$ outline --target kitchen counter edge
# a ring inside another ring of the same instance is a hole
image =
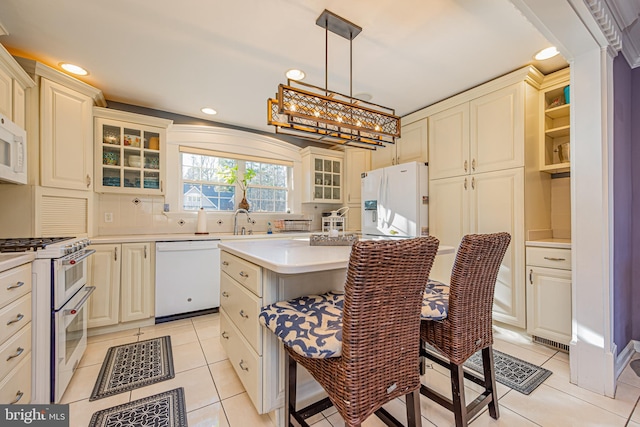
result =
[[[188,241],[192,240],[196,241],[217,240],[225,241],[226,240],[251,240],[274,239],[288,239],[296,237],[309,237],[310,233],[278,233],[268,234],[264,233],[249,235],[234,235],[230,233],[214,233],[203,235],[199,235],[186,233],[184,234],[154,234],[122,235],[97,236],[89,238],[92,244],[136,243],[143,242],[178,241]]]
[[[571,239],[549,238],[545,239],[526,241],[525,245],[528,247],[541,247],[548,248],[567,249],[571,249]]]
[[[15,267],[34,261],[35,257],[35,253],[22,253],[4,253],[0,254],[0,272],[3,272]]]

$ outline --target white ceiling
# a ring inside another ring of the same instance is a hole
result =
[[[568,66],[560,55],[546,64],[533,61],[533,53],[551,44],[532,26],[508,0],[226,0],[157,0],[151,1],[101,0],[1,0],[0,21],[8,35],[0,36],[0,43],[14,54],[36,59],[55,68],[63,61],[76,63],[91,71],[82,80],[102,90],[107,99],[269,132],[274,131],[266,125],[266,99],[274,96],[278,83],[285,83],[284,72],[290,68],[302,68],[307,74],[305,82],[323,87],[325,75],[325,31],[314,23],[323,10],[327,9],[362,27],[362,32],[353,40],[353,94],[367,93],[372,95],[372,102],[393,108],[402,116],[525,65],[534,63],[544,74]],[[349,41],[329,33],[329,89],[349,94]],[[205,106],[216,108],[218,116],[205,116],[199,109]]]

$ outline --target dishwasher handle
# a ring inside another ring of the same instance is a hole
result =
[[[183,251],[206,250],[218,249],[219,240],[214,240],[210,241],[187,241],[165,242],[156,242],[156,252],[170,252]]]

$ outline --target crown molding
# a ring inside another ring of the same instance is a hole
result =
[[[637,28],[640,24],[636,22],[638,16],[628,16],[635,8],[640,10],[640,6],[635,7],[630,3],[625,3],[630,0],[584,0],[586,4],[608,42],[610,47],[615,53],[622,52],[629,65],[633,68],[640,66],[640,28]]]

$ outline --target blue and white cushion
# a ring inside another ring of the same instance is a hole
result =
[[[421,313],[421,319],[426,320],[441,320],[446,318],[448,314],[449,292],[449,285],[433,280],[429,279],[424,292]]]
[[[321,358],[340,357],[342,349],[342,314],[344,302],[344,292],[331,291],[320,295],[309,295],[286,301],[282,301],[263,307],[259,316],[260,322],[273,332],[283,343],[302,356],[313,358]]]

